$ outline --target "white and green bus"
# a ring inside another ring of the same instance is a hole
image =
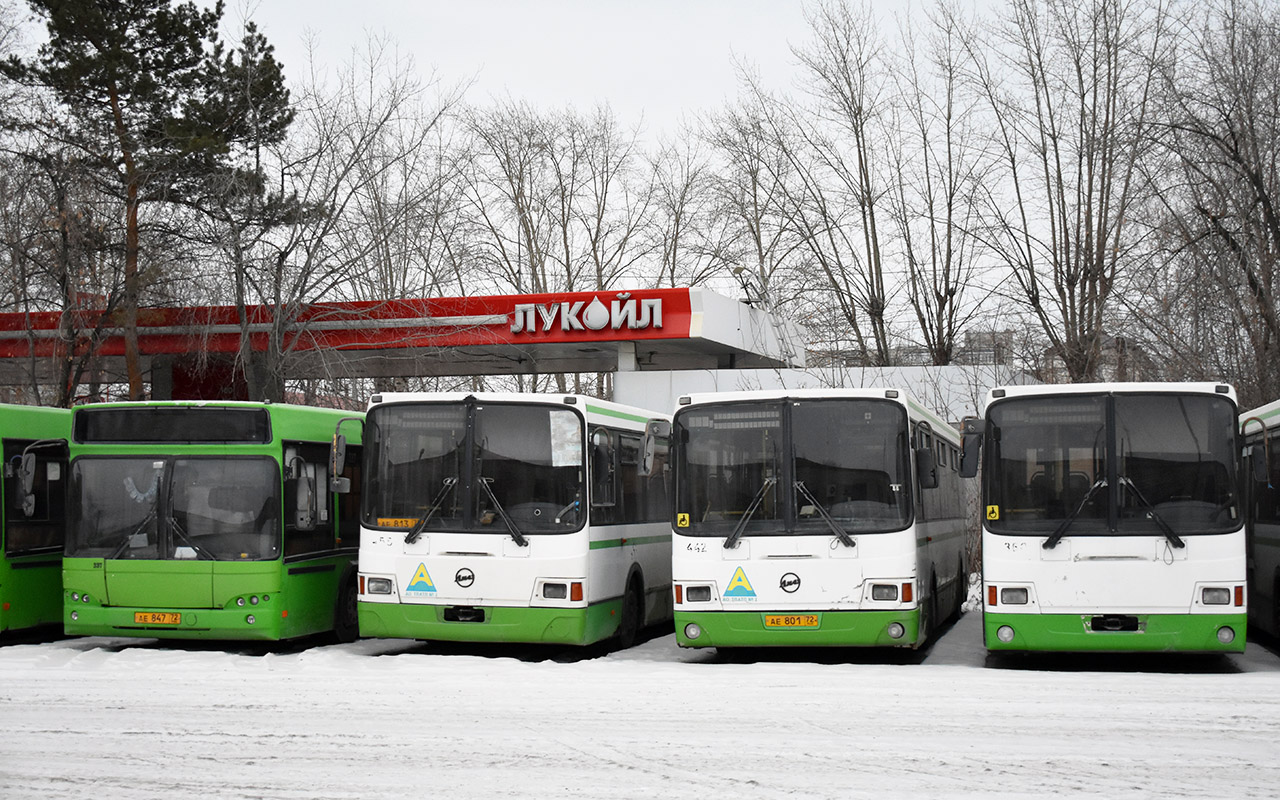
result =
[[[965,500],[958,472],[960,435],[941,418],[897,389],[838,390],[834,389],[697,394],[681,398],[671,426],[671,448],[675,493],[672,567],[677,641],[683,647],[796,646],[921,646],[941,619],[958,617],[965,595]]]
[[[1230,386],[1208,383],[1118,383],[996,388],[990,392],[983,420],[966,420],[964,474],[976,473],[981,446],[983,514],[982,567],[985,646],[992,651],[1130,651],[1241,652],[1245,647],[1246,567],[1244,516],[1237,480],[1239,444],[1235,395]]]
[[[360,629],[363,636],[471,642],[549,643],[583,645],[612,638],[629,647],[642,627],[670,619],[670,535],[665,477],[661,469],[641,470],[641,448],[649,412],[584,396],[504,393],[384,393],[371,398],[364,430],[363,494],[358,607]],[[335,463],[339,463],[341,446],[335,446]]]

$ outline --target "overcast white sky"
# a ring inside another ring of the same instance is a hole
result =
[[[322,0],[262,0],[255,6],[228,0],[224,21],[229,29],[238,27],[246,8],[276,48],[292,83],[296,85],[306,62],[308,36],[333,67],[365,43],[369,34],[389,34],[404,54],[412,55],[423,77],[434,68],[446,85],[475,76],[467,98],[476,103],[507,94],[546,110],[572,105],[582,111],[607,100],[623,123],[634,124],[643,112],[648,132],[673,131],[682,115],[714,108],[738,93],[733,57],[753,62],[770,85],[786,89],[794,74],[789,46],[806,41],[805,3],[795,0],[448,0],[329,2]]]

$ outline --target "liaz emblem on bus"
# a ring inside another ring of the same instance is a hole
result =
[[[414,576],[405,589],[406,596],[423,596],[434,595],[437,590],[426,568],[424,563],[420,563]]]
[[[742,567],[738,567],[736,570],[723,595],[725,599],[748,600],[753,600],[757,597]]]

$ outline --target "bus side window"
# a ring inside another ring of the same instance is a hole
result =
[[[7,500],[5,514],[4,551],[8,555],[62,548],[64,542],[67,465],[66,447],[32,449],[36,462],[33,490],[36,506],[29,517],[24,512],[20,478],[17,469],[5,471],[14,473],[5,477],[4,493]],[[29,442],[6,442],[4,448],[5,464],[12,464],[21,457],[22,451]]]

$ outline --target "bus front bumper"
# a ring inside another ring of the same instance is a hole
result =
[[[584,608],[543,608],[488,606],[454,606],[419,604],[358,602],[359,632],[365,637],[467,642],[544,643],[553,644],[586,645],[606,639],[614,634],[621,616],[621,599],[592,604]]]
[[[713,647],[821,647],[826,646],[909,647],[917,644],[919,619],[918,608],[899,611],[859,611],[783,612],[771,611],[732,612],[717,611],[699,612],[674,612],[677,643],[682,647],[698,648]],[[766,618],[775,616],[798,617],[816,617],[816,625],[773,627],[766,626]]]
[[[226,609],[150,609],[124,607],[106,607],[87,604],[76,604],[68,600],[63,613],[64,634],[82,636],[114,636],[148,638],[271,641],[280,640],[282,633],[280,612],[262,606]],[[140,621],[137,615],[143,615],[146,621]]]
[[[1193,652],[1214,653],[1244,652],[1246,642],[1246,617],[1244,613],[1220,614],[1164,614],[1104,615],[1137,623],[1138,630],[1093,630],[1095,614],[1016,614],[984,612],[984,641],[988,651],[1137,652]],[[1229,631],[1230,641],[1221,641],[1229,635],[1224,630]]]

